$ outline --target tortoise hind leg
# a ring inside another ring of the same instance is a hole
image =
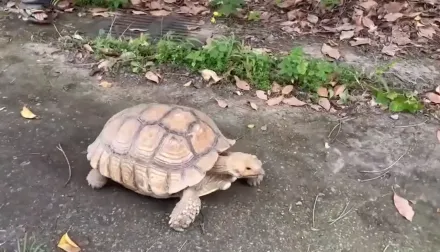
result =
[[[169,223],[170,227],[177,231],[182,231],[190,225],[194,221],[196,217],[199,213],[201,208],[201,201],[199,197],[198,193],[195,189],[190,187],[184,190],[181,197],[180,201],[178,202],[170,215]]]
[[[88,183],[92,188],[97,189],[101,188],[107,183],[108,179],[100,173],[98,169],[94,169],[92,168],[88,174],[86,178],[86,179]]]

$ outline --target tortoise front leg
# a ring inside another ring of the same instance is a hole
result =
[[[169,223],[170,227],[177,231],[184,231],[184,229],[189,227],[199,213],[201,208],[201,201],[198,195],[198,192],[193,188],[191,187],[184,190],[181,197],[180,201],[176,205],[170,215]]]
[[[88,183],[92,188],[97,189],[101,188],[107,183],[108,179],[100,173],[98,169],[96,169],[92,168],[88,174],[86,178],[86,179]]]

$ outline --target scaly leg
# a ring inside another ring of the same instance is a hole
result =
[[[170,215],[169,223],[170,227],[177,231],[184,231],[184,229],[189,227],[190,224],[194,221],[196,217],[199,213],[201,208],[201,201],[196,190],[193,188],[188,188],[183,191],[180,201],[178,202]]]
[[[253,178],[248,178],[246,179],[247,183],[251,186],[258,186],[262,181],[264,176],[262,175],[258,175],[257,177]]]
[[[101,188],[107,183],[108,179],[99,172],[98,169],[91,169],[86,178],[86,179],[88,182],[88,183],[92,188],[97,189]]]

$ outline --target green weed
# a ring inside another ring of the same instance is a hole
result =
[[[382,75],[388,68],[379,68],[375,71],[373,79],[369,79],[352,67],[334,63],[320,59],[308,58],[300,47],[293,48],[287,56],[278,56],[250,49],[235,39],[225,37],[213,40],[210,44],[198,48],[189,40],[174,40],[170,37],[163,38],[156,43],[151,42],[147,36],[143,35],[134,39],[116,39],[104,36],[97,38],[90,43],[100,58],[109,55],[116,56],[117,66],[128,67],[134,73],[144,72],[156,64],[169,64],[186,67],[194,72],[204,69],[209,69],[226,78],[232,78],[233,74],[249,82],[255,88],[263,90],[269,90],[275,81],[282,85],[293,84],[302,90],[315,95],[318,87],[328,87],[332,84],[338,83],[346,86],[346,90],[358,87],[360,83],[366,80],[376,83],[383,83]],[[420,109],[421,105],[416,96],[395,91],[391,92],[385,82],[381,88],[374,87],[378,102],[389,107],[391,111],[398,112],[404,111],[414,113]],[[349,93],[344,93],[345,101]]]
[[[245,4],[245,0],[212,0],[210,3],[211,6],[216,9],[216,10],[220,15],[228,17],[232,14],[236,14],[237,13],[239,8],[240,8]]]
[[[75,0],[75,5],[80,6],[91,6],[100,7],[109,8],[113,10],[118,9],[116,8],[126,7],[129,2],[127,1],[129,0]]]
[[[26,232],[24,236],[22,239],[18,239],[17,242],[16,252],[47,252],[47,251],[44,247],[46,246],[42,243],[38,243],[35,237],[35,236],[28,237],[27,234]]]
[[[340,5],[340,0],[322,0],[321,3],[324,7],[328,9],[332,9]]]

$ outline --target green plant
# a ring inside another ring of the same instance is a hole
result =
[[[237,9],[241,8],[245,3],[245,1],[243,0],[214,0],[210,2],[211,6],[213,6],[217,11],[220,14],[228,17],[229,16],[232,14],[236,14],[237,13]]]
[[[250,11],[248,14],[247,20],[248,19],[250,21],[259,21],[261,16],[261,13],[258,11]]]
[[[125,7],[129,3],[128,0],[76,0],[75,3],[75,5],[80,6],[92,6],[109,8],[113,10],[117,9],[118,8]]]
[[[336,7],[337,6],[339,6],[341,2],[339,1],[341,0],[322,0],[321,3],[324,7],[328,9],[332,9]]]
[[[388,91],[390,92],[382,91],[377,90],[375,93],[376,102],[385,106],[388,107],[390,111],[395,112],[407,112],[414,113],[422,109],[423,109],[423,105],[417,98],[414,94],[408,93],[402,93],[394,91]]]
[[[18,239],[17,242],[17,251],[20,252],[46,252],[46,250],[42,247],[46,246],[42,243],[37,243],[36,238],[33,236],[29,238],[28,239],[27,234],[26,232],[24,236],[22,239]]]

